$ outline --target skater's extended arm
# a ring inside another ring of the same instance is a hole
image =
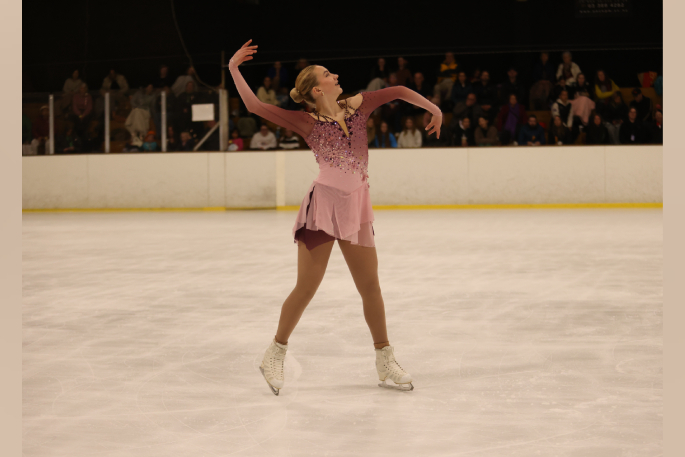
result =
[[[304,138],[308,136],[316,122],[308,113],[301,111],[294,111],[288,110],[260,101],[250,88],[237,67],[243,61],[252,59],[251,55],[246,55],[257,51],[251,50],[252,46],[247,46],[249,40],[234,56],[229,62],[229,70],[234,80],[237,89],[247,109],[252,113],[293,131]]]
[[[440,127],[442,120],[442,113],[439,107],[425,98],[419,93],[404,86],[393,86],[369,92],[363,92],[363,102],[361,106],[366,115],[370,115],[377,107],[396,99],[400,99],[425,109],[433,114],[431,122],[426,128],[429,134],[435,132],[438,138]]]

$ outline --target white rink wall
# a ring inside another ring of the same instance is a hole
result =
[[[371,149],[369,162],[370,190],[373,205],[442,205],[612,203],[663,203],[663,146],[593,146],[474,148]],[[39,156],[23,156],[23,209],[214,208],[269,208],[300,205],[308,188],[319,172],[311,150],[226,153],[220,152],[129,154],[99,154]]]

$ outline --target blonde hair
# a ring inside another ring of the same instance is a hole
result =
[[[298,103],[304,101],[312,105],[317,104],[311,94],[312,89],[318,84],[318,78],[315,72],[316,65],[309,65],[300,72],[297,77],[295,83],[295,87],[290,91],[290,95],[293,100]]]

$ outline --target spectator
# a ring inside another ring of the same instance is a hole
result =
[[[241,133],[242,137],[252,137],[257,131],[257,125],[255,120],[251,117],[240,117],[237,124],[238,129]]]
[[[569,128],[562,122],[562,117],[557,114],[554,117],[553,122],[548,131],[549,139],[549,144],[560,145],[567,145],[572,143],[571,136],[571,132]]]
[[[636,108],[638,115],[639,120],[645,123],[651,123],[652,119],[653,104],[652,100],[648,97],[644,97],[642,93],[640,88],[635,88],[632,92],[634,99],[630,104],[630,107]]]
[[[81,152],[81,143],[80,139],[74,131],[73,127],[70,126],[66,128],[65,132],[57,141],[55,147],[55,154],[73,153]]]
[[[287,87],[289,83],[288,72],[286,68],[282,66],[281,61],[275,61],[272,67],[268,68],[267,75],[271,80],[273,87],[273,89],[277,92],[279,88],[283,87]]]
[[[268,127],[266,124],[261,124],[260,131],[254,134],[251,140],[250,149],[257,150],[257,149],[261,150],[276,149],[277,145],[277,140],[274,134]]]
[[[622,122],[619,133],[619,139],[621,144],[644,144],[646,141],[646,134],[644,126],[641,120],[638,119],[637,109],[634,107],[630,107],[628,113],[628,118],[627,122]]]
[[[476,127],[474,134],[474,138],[476,145],[481,146],[494,146],[498,144],[498,132],[494,126],[488,126],[488,119],[484,116],[480,116],[478,119],[478,127]]]
[[[367,121],[366,129],[367,133],[368,145],[370,147],[374,147],[375,143],[376,131],[374,119],[370,116]]]
[[[49,105],[43,105],[40,109],[40,115],[32,124],[32,138],[30,143],[31,155],[45,154],[45,148],[49,139]]]
[[[81,84],[79,92],[73,96],[72,105],[72,120],[74,124],[75,131],[77,136],[82,136],[86,130],[91,119],[91,114],[93,107],[93,103],[91,95],[88,92],[87,84],[83,83]]]
[[[187,130],[191,136],[197,136],[196,125],[192,120],[192,105],[200,102],[197,94],[195,84],[191,81],[187,81],[186,90],[175,101],[175,111],[174,115],[175,125],[180,131]]]
[[[179,151],[181,147],[179,138],[178,138],[172,125],[168,125],[167,128],[167,148],[166,146],[167,151],[171,152],[175,151]]]
[[[186,131],[182,131],[180,135],[179,151],[193,152],[196,142],[191,136],[190,132]]]
[[[395,72],[397,77],[398,85],[409,87],[413,82],[413,77],[411,71],[407,67],[407,60],[402,57],[398,57],[397,61],[398,63],[398,68],[396,72]]]
[[[510,66],[507,73],[508,79],[502,86],[500,93],[500,104],[505,105],[508,103],[510,94],[515,94],[519,102],[524,105],[527,105],[526,94],[527,96],[527,91],[517,77],[518,73],[515,67]]]
[[[469,80],[472,86],[473,86],[481,81],[481,71],[480,67],[476,67],[473,72],[471,77]]]
[[[154,87],[157,89],[162,89],[166,87],[170,87],[172,84],[172,80],[168,73],[169,67],[165,64],[161,64],[159,70],[159,75],[155,82]]]
[[[612,140],[612,144],[620,144],[619,134],[621,123],[628,121],[628,108],[623,99],[622,93],[618,90],[613,96],[610,103],[606,107],[604,119],[606,127]]]
[[[533,78],[534,82],[543,81],[548,81],[552,84],[556,79],[555,74],[552,66],[549,62],[549,52],[541,52],[540,59],[536,64],[533,71]]]
[[[398,133],[402,130],[401,119],[402,114],[407,112],[408,103],[400,99],[394,99],[380,106],[382,119],[388,122],[392,132]],[[395,72],[389,74],[388,83],[388,87],[393,87],[398,86],[398,82]]]
[[[141,152],[142,148],[142,145],[137,145],[132,143],[130,136],[127,142],[123,148],[122,152]]]
[[[469,117],[471,119],[471,123],[475,124],[477,119],[481,116],[486,116],[487,119],[489,117],[487,115],[477,103],[477,97],[475,93],[471,93],[467,95],[465,102],[460,102],[456,104],[453,110],[453,114],[454,118],[458,119],[462,119],[465,117]]]
[[[559,98],[561,91],[566,90],[570,95],[572,92],[572,86],[571,84],[567,84],[566,80],[562,78],[562,79],[558,80],[554,87],[553,87],[551,95],[552,95],[552,100],[555,100]]]
[[[290,129],[284,129],[283,135],[279,138],[278,145],[278,149],[299,149],[300,147],[299,137]]]
[[[574,116],[573,115],[573,106],[569,99],[568,91],[562,89],[560,96],[552,106],[551,110],[552,116],[560,116],[562,120],[563,125],[569,128],[569,129],[573,127]]]
[[[156,141],[155,140],[155,132],[151,130],[150,129],[145,137],[145,141],[142,145],[142,150],[146,152],[154,152],[158,151],[158,145]]]
[[[573,105],[574,123],[582,124],[584,126],[588,124],[590,115],[596,106],[594,101],[587,97],[582,95],[570,101]]]
[[[144,91],[141,87],[131,98],[131,110],[125,122],[125,126],[131,135],[131,143],[137,146],[143,145],[143,139],[150,126],[151,111],[155,103],[155,97],[153,84],[149,84]]]
[[[459,71],[456,83],[452,85],[451,98],[454,107],[458,102],[465,102],[468,94],[473,93],[473,88],[467,78],[465,71]]]
[[[661,110],[656,110],[654,117],[654,121],[651,122],[649,126],[649,137],[650,143],[655,144],[663,144],[663,114]]]
[[[571,84],[575,82],[577,76],[581,71],[578,65],[574,62],[572,62],[572,55],[569,51],[565,51],[562,55],[562,63],[558,67],[556,75],[557,80],[563,79],[566,84]]]
[[[240,151],[244,150],[244,146],[242,138],[240,138],[240,133],[237,129],[233,129],[230,136],[228,146],[228,151]]]
[[[276,106],[280,106],[280,102],[277,100],[275,91],[272,87],[272,83],[271,78],[267,76],[263,81],[263,85],[259,87],[256,93],[258,99],[263,102],[269,104]]]
[[[125,102],[125,98],[130,88],[126,79],[123,75],[119,74],[113,69],[111,69],[108,75],[103,80],[101,89],[101,93],[109,92],[113,95],[114,101],[117,104]]]
[[[595,93],[598,102],[601,101],[606,104],[610,99],[614,93],[620,90],[613,80],[609,79],[604,71],[600,69],[601,70],[597,70],[595,84]]]
[[[658,96],[662,96],[663,94],[663,76],[659,75],[654,82],[654,85],[655,91]]]
[[[454,58],[454,54],[451,52],[446,52],[444,61],[441,63],[437,78],[437,82],[434,88],[434,97],[438,97],[441,102],[448,98],[451,92],[452,86],[457,79],[457,64]]]
[[[579,73],[576,78],[575,83],[569,85],[568,94],[569,99],[575,99],[582,96],[588,97],[590,99],[594,99],[594,92],[589,84],[586,80],[584,73]]]
[[[530,114],[528,118],[528,123],[521,128],[519,133],[518,142],[519,145],[526,145],[531,146],[544,145],[546,144],[545,133],[544,129],[538,124],[536,115]]]
[[[180,97],[186,90],[189,82],[192,82],[196,91],[199,86],[196,74],[194,67],[190,66],[186,69],[186,74],[178,76],[176,80],[171,87],[171,91],[173,92],[176,97]]]
[[[453,129],[453,137],[450,145],[456,146],[467,147],[472,147],[476,145],[474,134],[474,131],[472,127],[470,118],[465,117],[457,123]]]
[[[473,85],[474,91],[480,104],[480,108],[484,111],[487,116],[489,121],[493,120],[496,113],[497,93],[497,88],[490,83],[489,75],[489,71],[482,71],[480,77],[481,79],[479,83]]]
[[[367,86],[366,91],[374,91],[386,87],[388,80],[388,71],[386,68],[386,63],[384,58],[379,58],[376,65],[372,70],[370,76],[370,81]]]
[[[414,119],[411,117],[407,117],[405,120],[404,128],[398,137],[397,143],[399,148],[420,148],[422,145],[422,133],[418,130],[414,124]]]
[[[520,129],[525,123],[527,118],[524,106],[518,103],[516,94],[512,93],[509,97],[508,103],[502,106],[497,118],[497,128],[500,132],[499,136],[501,145],[508,145],[516,138]]]
[[[398,148],[397,142],[394,135],[389,131],[389,127],[387,122],[382,121],[380,125],[380,129],[374,140],[374,146],[377,148]]]
[[[594,113],[593,120],[586,128],[585,144],[590,145],[605,145],[611,143],[611,138],[600,114]]]
[[[63,88],[63,94],[58,107],[59,113],[63,113],[67,114],[72,101],[74,95],[79,91],[80,87],[83,82],[79,76],[79,70],[74,70],[71,77],[66,79]]]
[[[431,99],[433,90],[427,86],[429,85],[425,83],[424,75],[420,72],[417,72],[414,74],[413,83],[409,84],[409,88],[415,91],[427,99]],[[409,109],[407,114],[411,115],[415,115],[423,112],[423,109],[412,104],[409,104],[410,109]]]

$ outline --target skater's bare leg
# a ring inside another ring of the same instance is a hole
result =
[[[386,326],[384,305],[378,277],[378,262],[376,248],[354,245],[349,241],[337,240],[355,284],[362,298],[364,315],[372,336],[375,348],[379,349],[389,345]]]
[[[333,246],[334,240],[324,243],[309,251],[304,243],[298,239],[298,272],[296,286],[286,299],[282,307],[278,327],[275,338],[278,343],[287,344],[290,336],[300,319],[305,309],[314,296],[324,276]]]

